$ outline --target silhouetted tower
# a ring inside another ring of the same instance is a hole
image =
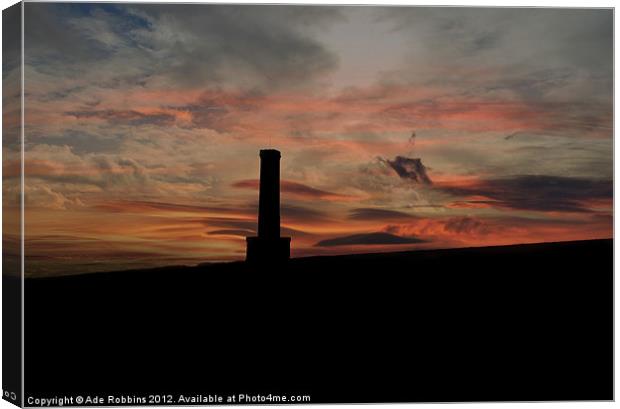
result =
[[[246,237],[247,247],[246,260],[250,262],[275,263],[286,261],[290,258],[290,237],[280,237],[280,161],[281,155],[279,151],[270,149],[260,151],[261,162],[260,167],[260,181],[258,223],[258,237]]]
[[[280,152],[276,150],[260,150],[261,163],[260,168],[259,212],[258,221],[258,237],[269,238],[279,238],[280,234],[280,176],[279,163],[281,156]]]

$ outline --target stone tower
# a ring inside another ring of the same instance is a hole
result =
[[[246,261],[250,262],[271,263],[280,263],[290,259],[290,237],[280,237],[280,163],[281,153],[276,149],[260,150],[260,173],[258,227],[258,237],[246,237],[247,246]]]

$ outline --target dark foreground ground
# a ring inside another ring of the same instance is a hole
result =
[[[172,395],[173,403],[180,392],[189,395],[309,395],[312,402],[612,400],[613,396],[613,248],[610,240],[452,250],[297,259],[281,269],[253,269],[241,263],[25,280],[25,330],[26,398],[74,395],[125,396]]]

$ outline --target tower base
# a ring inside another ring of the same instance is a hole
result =
[[[272,264],[285,262],[290,259],[290,246],[291,238],[289,237],[270,238],[254,237],[246,237],[247,246],[246,259],[247,262],[257,263]]]

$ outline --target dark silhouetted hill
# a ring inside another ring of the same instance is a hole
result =
[[[238,263],[215,264],[26,280],[26,395],[109,393],[309,394],[314,402],[605,400],[613,399],[613,240],[588,241],[294,259],[280,268],[267,268]]]

